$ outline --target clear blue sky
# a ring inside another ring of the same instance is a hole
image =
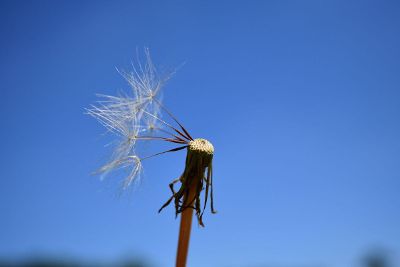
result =
[[[113,94],[129,87],[114,68],[129,69],[137,48],[149,47],[155,63],[168,69],[186,62],[164,89],[165,103],[195,136],[209,139],[215,145],[215,204],[220,213],[212,215],[207,211],[205,217],[206,229],[194,227],[188,266],[198,267],[205,266],[319,266],[334,267],[357,266],[362,256],[375,248],[387,250],[395,264],[400,265],[400,7],[395,1],[210,1],[41,1],[1,1],[0,6],[1,149],[0,208],[0,259],[16,259],[38,254],[51,255],[66,255],[80,259],[113,260],[131,256],[145,258],[156,266],[174,266],[179,221],[175,220],[172,206],[159,215],[156,211],[169,196],[168,183],[183,171],[185,152],[155,158],[146,163],[143,183],[134,192],[117,197],[119,177],[110,177],[103,182],[91,174],[108,156],[108,149],[104,147],[111,137],[103,137],[104,130],[95,120],[84,114],[84,109],[96,100],[95,93]]]

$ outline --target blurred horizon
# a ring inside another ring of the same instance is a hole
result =
[[[96,94],[115,95],[129,90],[129,86],[116,69],[132,71],[131,62],[148,46],[155,65],[162,71],[177,70],[163,90],[163,102],[195,138],[205,138],[213,143],[215,150],[213,166],[216,216],[207,209],[204,216],[205,229],[193,225],[188,263],[190,267],[214,266],[349,267],[367,266],[362,259],[377,250],[385,251],[386,266],[400,266],[400,16],[400,3],[395,1],[220,1],[216,2],[192,1],[0,1],[0,73],[2,104],[0,110],[2,148],[0,152],[2,171],[0,182],[0,261],[21,263],[37,256],[76,261],[80,264],[116,264],[138,259],[152,266],[172,266],[175,260],[179,222],[170,206],[158,215],[157,210],[170,196],[169,183],[182,173],[185,162],[185,151],[161,155],[145,162],[143,178],[139,185],[120,194],[121,175],[112,175],[103,180],[91,174],[109,159],[114,138],[96,121],[85,113],[85,109],[98,100]],[[156,144],[149,151],[163,149]]]
[[[80,261],[71,257],[53,257],[37,256],[16,261],[2,261],[0,258],[0,267],[90,267],[94,266],[101,267],[101,266],[106,267],[110,266],[115,267],[147,267],[154,266],[151,262],[142,258],[136,259],[127,259],[111,262],[104,262],[91,260],[89,261]],[[362,255],[359,259],[359,261],[351,266],[366,267],[394,267],[390,253],[385,250],[375,248],[374,250],[370,250]],[[305,266],[300,264],[300,265],[258,264],[260,265],[246,265],[244,266],[271,267],[288,267]],[[321,265],[305,265],[307,266],[319,266]],[[323,265],[328,267],[329,265]]]

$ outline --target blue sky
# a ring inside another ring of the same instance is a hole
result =
[[[0,70],[2,102],[0,112],[2,148],[0,152],[2,171],[0,182],[0,259],[18,259],[40,254],[109,261],[129,257],[141,257],[158,266],[172,266],[174,262],[179,221],[175,220],[172,206],[159,215],[156,211],[169,196],[168,183],[179,175],[184,166],[185,152],[155,158],[145,164],[143,183],[138,188],[118,198],[119,177],[110,177],[104,181],[89,174],[103,163],[110,151],[104,146],[113,136],[103,136],[104,130],[95,120],[84,114],[84,108],[97,101],[95,93],[114,94],[129,87],[114,67],[129,70],[137,48],[149,47],[155,63],[162,68],[171,69],[185,63],[164,89],[164,102],[194,136],[208,138],[216,148],[214,164],[216,216],[206,212],[204,230],[194,226],[188,266],[321,266],[334,267],[357,266],[362,257],[377,248],[387,251],[394,263],[400,265],[400,49],[400,5],[394,1],[225,1],[103,1],[1,1],[0,6]]]

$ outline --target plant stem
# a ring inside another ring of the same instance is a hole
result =
[[[179,236],[177,254],[176,263],[176,267],[185,267],[186,265],[188,252],[189,244],[191,229],[193,213],[193,209],[189,207],[185,208],[181,214],[181,218]],[[196,194],[196,190],[194,186],[190,186],[189,193],[185,196],[184,201],[184,206],[186,206],[190,200],[193,200]]]

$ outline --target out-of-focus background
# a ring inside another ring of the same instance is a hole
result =
[[[184,167],[185,151],[153,158],[144,164],[144,176],[140,185],[120,195],[120,177],[112,176],[103,181],[91,174],[110,156],[107,144],[113,139],[84,109],[97,100],[95,93],[113,94],[130,89],[115,68],[131,70],[131,62],[145,47],[149,47],[154,63],[163,70],[179,69],[164,90],[164,103],[195,136],[209,139],[216,148],[214,163],[215,204],[219,214],[213,215],[207,210],[204,216],[206,227],[193,229],[188,266],[361,267],[400,267],[400,4],[395,1],[22,1],[0,1],[0,13],[1,167],[0,190],[0,265],[9,266],[174,266],[179,222],[171,206],[158,215],[157,210],[170,195],[168,183],[180,174]]]

